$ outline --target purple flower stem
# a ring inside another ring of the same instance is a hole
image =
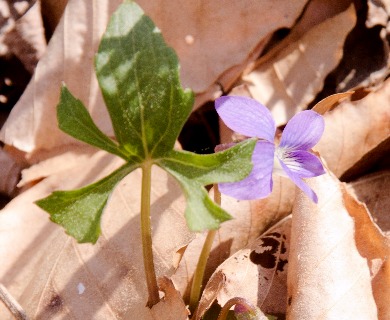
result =
[[[197,308],[200,298],[202,290],[202,285],[206,266],[210,253],[217,231],[218,230],[209,230],[204,243],[194,274],[192,282],[189,303],[189,308],[192,314],[194,314],[196,308]],[[218,185],[214,183],[214,202],[221,206],[221,193],[219,192]]]
[[[238,297],[234,297],[227,301],[223,307],[222,308],[217,320],[226,320],[229,311],[232,306],[237,305],[241,305],[247,310],[251,312],[253,312],[253,314],[257,314],[257,308],[244,298]]]

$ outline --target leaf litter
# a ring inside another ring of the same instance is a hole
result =
[[[357,201],[337,178],[359,163],[362,158],[374,152],[379,160],[386,158],[386,149],[374,150],[388,139],[390,127],[388,101],[388,55],[387,44],[389,5],[384,1],[363,1],[353,8],[346,1],[337,8],[334,2],[311,1],[295,3],[296,9],[277,7],[278,11],[290,14],[288,23],[271,27],[266,35],[248,38],[252,45],[244,45],[238,40],[239,51],[223,67],[218,63],[206,82],[205,73],[198,76],[182,69],[182,77],[199,84],[198,98],[213,99],[222,93],[215,81],[235,65],[244,64],[242,68],[230,73],[223,89],[238,86],[234,82],[244,68],[254,68],[248,62],[256,60],[250,54],[257,44],[259,53],[282,43],[277,52],[292,50],[294,43],[306,38],[308,51],[316,49],[315,40],[336,38],[322,42],[328,49],[338,43],[325,57],[333,63],[318,77],[317,73],[303,81],[291,80],[302,102],[285,109],[278,120],[281,125],[298,109],[307,109],[329,94],[349,90],[358,90],[324,116],[326,124],[325,134],[316,149],[325,161],[330,171],[328,176],[314,179],[312,183],[324,196],[318,199],[331,199],[322,206],[312,208],[298,192],[294,200],[295,189],[288,180],[282,177],[275,180],[274,191],[268,199],[239,202],[224,196],[221,205],[236,218],[221,225],[204,284],[212,276],[208,286],[224,287],[227,282],[220,272],[213,272],[231,262],[270,231],[274,224],[293,211],[293,226],[291,230],[294,239],[286,248],[291,252],[284,269],[289,270],[289,281],[269,284],[268,296],[278,307],[261,310],[294,319],[311,319],[318,314],[328,319],[337,319],[360,310],[366,319],[388,319],[389,280],[387,204],[388,198],[388,166],[383,159],[380,172],[370,165],[370,175],[359,176],[359,171],[347,185],[362,202]],[[64,17],[36,71],[34,78],[2,131],[2,141],[29,153],[26,158],[30,163],[49,160],[25,171],[25,180],[33,183],[46,178],[17,197],[0,213],[1,256],[6,258],[0,269],[0,280],[31,316],[54,314],[88,318],[93,313],[97,319],[133,318],[148,319],[153,317],[140,301],[146,300],[141,276],[137,276],[134,257],[120,243],[120,239],[128,239],[131,217],[112,214],[112,221],[102,220],[107,242],[98,243],[96,247],[76,244],[56,226],[48,222],[47,216],[31,204],[54,189],[72,188],[89,181],[94,181],[119,163],[100,155],[76,154],[60,159],[65,150],[72,150],[74,143],[58,131],[53,107],[57,104],[60,84],[64,79],[87,106],[99,126],[107,135],[112,133],[95,80],[91,75],[92,64],[87,52],[96,52],[96,46],[111,13],[119,3],[100,3],[95,7],[83,2],[70,1]],[[201,237],[187,232],[184,221],[176,238],[169,241],[173,233],[168,231],[171,219],[165,225],[156,224],[156,236],[161,244],[169,243],[168,247],[156,247],[162,260],[161,275],[172,277],[176,287],[183,294],[190,283],[197,255],[201,247]],[[210,31],[198,34],[203,41],[200,45],[193,31],[196,50],[178,55],[190,63],[201,55],[209,68],[215,61],[224,62],[222,53],[215,52],[206,57],[201,52],[213,52],[205,45],[219,38]],[[183,211],[184,199],[177,199],[178,187],[163,181],[155,192],[157,207],[161,205],[172,214]],[[127,198],[136,177],[135,172],[124,185],[120,185],[112,198],[115,207],[133,206],[135,215],[139,209]],[[163,33],[185,48],[192,47],[168,28],[177,29],[167,12],[160,17]],[[306,19],[315,21],[308,28],[299,27],[299,21],[294,25],[305,4],[306,14],[310,7],[322,9],[323,19],[307,13]],[[340,31],[345,25],[343,36],[332,35],[332,28],[323,28],[316,39],[310,40],[309,34],[341,15],[343,21],[332,25]],[[271,35],[279,28],[291,28],[290,34],[294,35],[294,26],[299,35],[284,42]],[[256,91],[263,95],[265,90],[247,82],[248,73],[241,77],[246,96]],[[377,56],[366,52],[357,56],[359,45],[367,46],[363,40],[371,33],[374,45],[369,46]],[[193,17],[202,17],[197,8],[189,7],[187,12],[199,12],[196,16],[189,13],[188,28],[203,26],[207,30],[207,22],[197,25]],[[274,300],[272,293],[282,287],[290,294]],[[179,298],[174,307],[185,318],[188,314]],[[276,101],[284,101],[286,92],[274,93]],[[264,68],[271,59],[260,59],[257,68]],[[9,317],[8,311],[0,304],[0,316]],[[214,298],[207,289],[203,294],[209,298],[206,309]],[[85,285],[84,294],[78,295],[78,283]],[[320,293],[325,293],[326,300],[314,303]],[[60,167],[69,163],[69,157],[74,157],[74,162],[62,171]],[[67,70],[60,62],[64,48]],[[305,84],[318,81],[315,91]],[[158,2],[149,12],[158,12],[161,7]],[[166,291],[175,295],[171,285],[166,282]],[[348,285],[356,274],[358,286]],[[177,262],[185,247],[184,255],[176,272]],[[259,279],[263,273],[256,269],[253,275]],[[94,25],[93,32],[78,33]],[[128,296],[134,297],[135,306],[130,306]],[[230,284],[235,293],[241,284]],[[305,71],[298,67],[294,74],[299,75]],[[141,279],[135,287],[131,284],[137,277]],[[222,17],[233,14],[219,11]],[[276,271],[273,275],[274,283],[279,275]],[[59,157],[52,163],[53,152]],[[158,172],[157,176],[165,181],[164,175]],[[357,301],[364,301],[352,311]],[[329,238],[341,247],[332,246]],[[93,11],[95,21],[88,20]],[[249,284],[256,287],[259,282],[253,281]],[[257,297],[268,293],[264,289]],[[233,274],[241,269],[231,268]],[[287,64],[286,72],[293,71]],[[252,291],[249,296],[256,301]],[[162,192],[168,187],[167,196]]]

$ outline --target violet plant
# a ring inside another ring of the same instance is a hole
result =
[[[142,168],[141,212],[140,216],[144,266],[147,286],[149,294],[147,305],[150,307],[159,302],[159,296],[153,259],[150,219],[151,168],[153,164],[159,166],[173,176],[181,186],[187,201],[185,216],[189,228],[194,231],[219,228],[220,223],[231,218],[229,214],[209,198],[205,186],[216,183],[238,181],[248,175],[252,168],[251,155],[256,143],[254,139],[243,142],[230,149],[220,153],[208,155],[202,155],[172,149],[176,140],[192,109],[193,101],[193,93],[189,90],[182,90],[179,79],[179,66],[177,57],[173,50],[165,44],[161,33],[135,2],[125,1],[115,12],[101,41],[95,60],[95,67],[98,81],[114,128],[115,140],[105,135],[95,124],[82,102],[74,97],[64,84],[61,92],[60,101],[57,107],[57,116],[60,129],[69,135],[88,144],[123,158],[127,162],[102,180],[77,190],[67,191],[56,191],[46,198],[36,201],[37,205],[49,213],[52,221],[64,227],[67,233],[81,243],[87,242],[96,243],[100,234],[100,224],[101,216],[111,193],[119,181],[137,168]]]
[[[314,111],[308,110],[296,114],[287,124],[282,134],[280,144],[275,147],[274,140],[276,129],[275,123],[269,110],[254,99],[236,96],[225,96],[216,99],[216,111],[227,126],[234,131],[248,137],[254,137],[258,139],[252,156],[253,168],[250,174],[244,179],[238,182],[218,184],[220,192],[241,200],[245,200],[265,198],[271,193],[273,184],[272,177],[273,172],[288,176],[313,202],[318,203],[317,194],[301,179],[315,177],[325,173],[321,161],[314,155],[308,151],[317,144],[323,133],[325,125],[322,116]]]
[[[140,216],[144,266],[147,286],[149,294],[147,305],[151,307],[160,301],[153,260],[152,237],[150,222],[150,196],[152,183],[151,170],[153,165],[159,166],[173,176],[181,186],[187,201],[185,215],[189,228],[194,231],[210,230],[193,281],[190,300],[190,310],[195,309],[200,296],[204,270],[216,230],[223,221],[229,220],[231,216],[220,206],[219,192],[216,190],[216,203],[209,198],[205,186],[219,183],[219,189],[224,193],[240,199],[264,198],[272,191],[272,173],[275,168],[283,170],[313,201],[318,202],[315,194],[301,179],[325,173],[321,161],[307,150],[317,143],[323,132],[324,124],[321,116],[312,111],[305,111],[295,116],[287,125],[279,146],[274,146],[275,124],[267,108],[253,100],[241,97],[222,97],[216,100],[216,111],[230,128],[254,139],[248,139],[226,150],[210,155],[202,155],[172,149],[176,140],[192,109],[193,93],[189,90],[184,90],[180,85],[178,60],[173,50],[166,45],[160,31],[134,2],[127,0],[115,12],[102,39],[95,60],[97,78],[113,125],[115,140],[105,135],[95,124],[83,103],[72,95],[65,85],[61,90],[60,102],[57,107],[57,116],[60,129],[72,137],[122,158],[126,163],[105,178],[81,189],[69,191],[56,191],[46,198],[36,201],[37,205],[49,213],[52,221],[60,225],[80,243],[88,242],[95,243],[100,235],[100,219],[110,196],[118,182],[137,168],[142,168],[141,212]]]

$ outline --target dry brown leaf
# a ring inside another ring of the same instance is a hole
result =
[[[378,312],[378,319],[388,319],[390,315],[390,305],[388,302],[390,298],[390,239],[388,236],[386,239],[375,224],[373,228],[373,220],[367,209],[366,205],[360,202],[344,189],[343,194],[345,206],[348,211],[355,220],[356,230],[356,242],[361,255],[367,258],[371,273],[372,281],[372,289]]]
[[[197,320],[201,319],[201,318],[211,306],[215,300],[218,293],[221,290],[225,283],[226,279],[222,271],[218,271],[213,274],[213,281],[210,281],[207,285],[207,290],[204,290],[196,310],[195,309],[194,315],[194,319],[192,320]]]
[[[336,107],[340,102],[340,100],[342,100],[346,98],[351,96],[354,92],[355,91],[349,91],[349,92],[334,94],[327,97],[318,102],[312,109],[314,111],[322,115],[323,115],[327,112],[330,111]]]
[[[39,156],[47,160],[37,161],[40,160],[33,157],[28,159],[30,161],[36,164],[22,171],[22,176],[17,186],[20,188],[28,186],[49,176],[57,174],[63,171],[67,171],[77,166],[91,157],[96,152],[96,148],[89,146],[91,145],[78,145],[64,146],[50,150],[44,151],[39,153]]]
[[[308,184],[315,190],[319,198],[318,205],[314,204],[303,192],[299,191],[296,197],[293,213],[288,272],[288,319],[337,319],[341,317],[347,319],[378,319],[378,305],[389,299],[389,297],[378,297],[375,288],[371,282],[378,270],[372,270],[378,266],[386,266],[386,260],[390,251],[388,242],[377,226],[373,222],[365,206],[357,201],[346,191],[344,186],[330,173],[319,177],[308,180]],[[384,275],[383,269],[379,274]]]
[[[16,186],[20,178],[21,167],[18,164],[12,157],[1,148],[0,149],[0,194],[5,194],[11,196],[15,195],[16,191]]]
[[[242,78],[246,82],[251,96],[265,105],[270,109],[278,125],[286,123],[297,111],[305,109],[323,87],[324,79],[337,65],[342,57],[345,38],[354,26],[356,21],[355,7],[350,6],[347,10],[313,27],[298,40],[286,47],[270,60],[259,65],[254,71]]]
[[[21,18],[16,21],[14,28],[9,31],[3,38],[4,43],[17,58],[21,61],[28,72],[33,73],[37,63],[44,53],[46,49],[46,43],[43,22],[41,16],[41,11],[40,2],[36,1]]]
[[[367,16],[366,25],[369,29],[377,25],[381,25],[385,28],[388,24],[388,21],[390,9],[390,2],[387,0],[383,1],[379,0],[368,0],[367,3],[368,9]]]
[[[148,296],[145,283],[139,225],[140,171],[133,172],[120,183],[112,195],[102,220],[102,234],[96,245],[86,244],[77,244],[74,239],[66,235],[62,228],[49,221],[49,216],[33,204],[34,200],[44,197],[52,191],[59,189],[70,189],[87,184],[106,175],[121,164],[122,160],[102,152],[97,152],[89,158],[75,155],[79,162],[78,166],[55,173],[17,197],[0,212],[1,237],[0,256],[0,280],[33,319],[153,319],[152,313],[145,307]],[[153,237],[156,271],[159,276],[171,276],[176,266],[180,248],[188,244],[193,236],[187,229],[184,217],[185,200],[180,194],[179,186],[160,169],[153,167],[152,214]],[[0,315],[9,315],[1,304]],[[165,303],[162,308],[168,308],[170,304]],[[64,161],[70,161],[67,155]]]
[[[228,258],[242,248],[246,247],[267,230],[271,226],[286,216],[291,213],[295,187],[292,182],[283,177],[274,176],[274,180],[273,191],[269,197],[260,200],[244,201],[240,201],[222,194],[222,207],[232,215],[234,219],[223,223],[217,232],[206,268],[204,283],[205,284],[216,268]],[[181,291],[185,298],[188,298],[189,290],[194,272],[206,235],[207,234],[200,234],[188,245],[178,269],[172,278],[177,288]]]
[[[182,78],[183,83],[192,88],[196,92],[203,92],[224,72],[232,67],[242,63],[261,40],[274,31],[280,28],[289,27],[294,23],[307,1],[303,0],[297,0],[286,2],[282,0],[268,0],[257,2],[248,0],[236,2],[232,2],[228,5],[223,0],[211,1],[183,2],[179,7],[176,1],[163,1],[153,2],[145,0],[140,0],[139,3],[152,18],[162,31],[166,40],[176,51],[181,59],[181,65],[183,69]]]
[[[222,307],[229,299],[236,297],[244,298],[249,302],[259,307],[264,313],[273,314],[284,314],[286,310],[287,292],[286,282],[287,278],[287,262],[291,223],[291,217],[287,217],[263,234],[258,239],[245,249],[240,250],[219,266],[207,284],[201,299],[197,316],[200,318],[216,298]]]
[[[41,4],[41,6],[42,16],[45,23],[45,33],[50,37],[52,36],[54,31],[60,20],[65,8],[68,1],[69,0],[40,0]]]
[[[355,180],[363,176],[374,172],[378,172],[382,170],[388,170],[390,167],[390,160],[387,155],[390,154],[390,136],[380,143],[374,148],[368,152],[356,163],[343,174],[339,179],[346,182],[356,181]]]
[[[324,115],[325,123],[325,131],[319,143],[317,144],[316,149],[326,161],[328,166],[333,173],[339,177],[361,159],[367,153],[389,137],[390,133],[390,109],[387,104],[390,99],[390,78],[377,91],[373,91],[364,98],[358,101],[352,102],[343,102],[334,110]]]
[[[186,307],[180,294],[175,288],[171,280],[166,277],[163,277],[159,279],[158,283],[160,290],[164,292],[165,296],[158,304],[152,307],[151,312],[153,319],[158,320],[183,320],[188,319],[189,311]]]
[[[93,69],[93,55],[96,53],[100,38],[106,27],[109,17],[122,1],[118,0],[111,1],[105,0],[93,1],[81,0],[70,0],[62,18],[51,40],[45,55],[38,64],[34,77],[8,119],[0,134],[0,139],[6,143],[26,152],[42,149],[49,149],[59,145],[68,144],[75,141],[58,130],[54,106],[58,104],[61,82],[65,82],[73,94],[84,102],[99,128],[105,133],[112,136],[111,124],[99,90]],[[221,1],[183,2],[178,6],[176,1],[139,1],[140,4],[162,30],[167,41],[177,52],[181,61],[183,85],[193,88],[197,92],[202,92],[214,83],[220,74],[247,59],[259,42],[278,28],[290,27],[299,15],[307,0],[282,1],[268,0],[260,2],[246,1],[235,2],[228,5]],[[288,13],[280,15],[282,8]]]
[[[358,180],[348,185],[349,190],[353,191],[356,196],[360,201],[364,202],[372,214],[375,222],[381,229],[384,232],[390,236],[390,214],[389,216],[390,200],[389,196],[390,190],[390,171],[383,171],[364,176]]]

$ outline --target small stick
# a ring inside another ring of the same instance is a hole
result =
[[[28,318],[25,312],[21,306],[19,304],[2,284],[0,284],[0,300],[4,303],[15,319],[20,320],[28,320]]]

